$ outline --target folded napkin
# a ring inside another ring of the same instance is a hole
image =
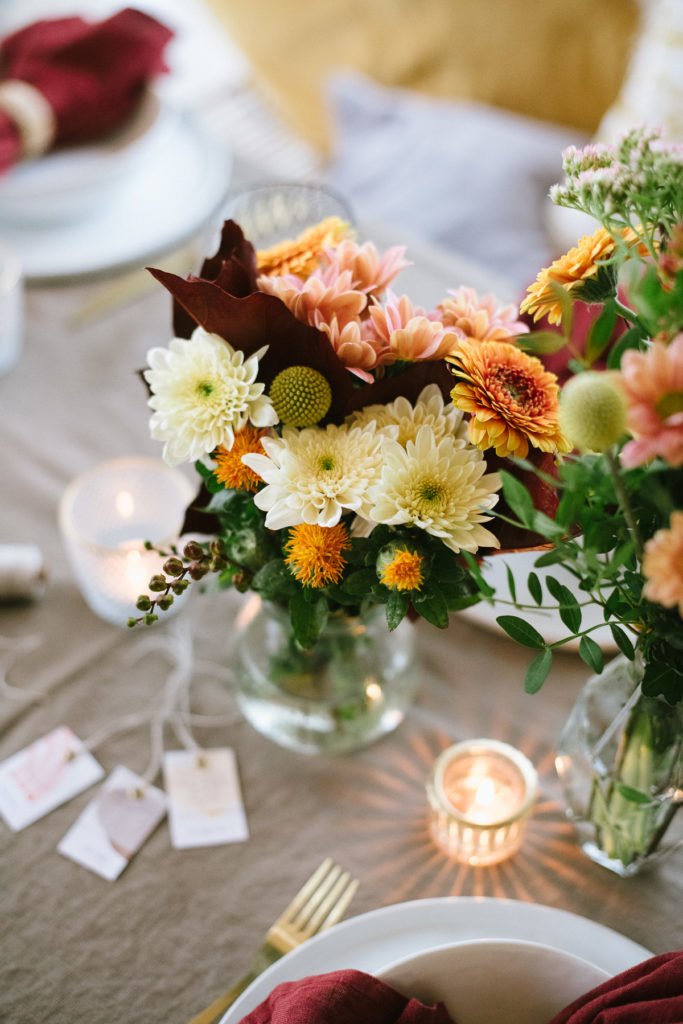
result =
[[[47,114],[51,121],[47,146],[95,141],[120,127],[134,111],[147,84],[153,76],[167,69],[163,57],[163,51],[173,34],[167,27],[141,11],[128,8],[100,22],[87,22],[78,16],[37,21],[6,37],[0,44],[0,173],[24,155],[32,118]]]
[[[578,999],[553,1019],[549,1024],[683,1024],[683,950],[656,956],[612,978]]]
[[[241,1024],[454,1024],[442,1003],[429,1008],[415,999],[407,999],[375,977],[356,970],[343,970],[322,975],[308,977],[299,981],[281,984],[275,988],[268,998],[242,1020]]]

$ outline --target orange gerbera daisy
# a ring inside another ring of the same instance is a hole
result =
[[[419,590],[424,582],[423,567],[423,560],[420,554],[407,548],[399,548],[385,565],[381,566],[380,581],[387,588],[398,591],[406,591]]]
[[[536,279],[527,289],[527,295],[520,307],[520,312],[532,314],[535,322],[546,315],[550,324],[560,324],[562,319],[562,305],[557,293],[558,285],[570,293],[580,288],[598,275],[602,264],[613,256],[617,245],[615,239],[601,226],[591,235],[582,237],[575,246],[548,267],[541,270]],[[634,233],[628,229],[624,234],[624,239],[627,243],[632,241],[635,237]]]
[[[559,425],[558,383],[555,375],[545,370],[541,361],[507,342],[461,340],[455,355],[447,357],[458,380],[451,393],[454,405],[470,414],[468,433],[470,440],[480,449],[494,448],[497,455],[503,457],[513,455],[523,458],[527,456],[530,444],[544,452],[569,451],[572,447],[562,434]]]
[[[256,473],[242,462],[242,456],[248,453],[265,454],[260,440],[269,432],[255,428],[247,424],[242,430],[235,434],[234,445],[230,450],[220,445],[213,453],[212,457],[216,463],[214,474],[217,480],[229,489],[255,492],[262,481]]]
[[[318,266],[326,248],[337,246],[349,233],[349,225],[336,216],[327,218],[302,233],[294,240],[288,239],[266,250],[262,250],[257,253],[258,269],[261,274],[272,276],[291,274],[306,277]]]
[[[342,523],[329,527],[305,523],[290,528],[289,537],[284,546],[287,556],[285,560],[295,578],[305,586],[319,589],[330,583],[337,583],[341,578],[346,561],[343,553],[352,546],[346,526]]]

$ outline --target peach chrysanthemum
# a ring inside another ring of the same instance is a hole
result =
[[[384,291],[399,273],[410,264],[405,258],[405,246],[395,246],[380,255],[375,245],[371,242],[366,242],[361,245],[350,239],[345,239],[334,249],[328,249],[326,255],[330,266],[335,266],[339,273],[349,270],[351,274],[354,288],[369,294],[374,294]]]
[[[349,233],[349,225],[336,216],[327,218],[301,233],[296,239],[288,239],[266,250],[262,250],[257,253],[257,262],[260,274],[276,276],[287,274],[295,274],[305,278],[320,265],[326,249],[339,244]]]
[[[350,321],[341,329],[335,316],[330,324],[322,324],[321,328],[327,335],[340,361],[355,375],[367,382],[372,382],[373,378],[369,371],[377,365],[378,345],[374,337],[368,337],[359,321]]]
[[[370,327],[376,336],[381,346],[378,356],[378,363],[385,364],[401,360],[412,362],[428,360],[432,361],[441,359],[453,350],[457,342],[455,334],[447,330],[440,322],[428,318],[423,309],[413,306],[409,298],[404,295],[399,298],[389,291],[388,301],[383,305],[377,304],[370,307]]]
[[[399,591],[409,591],[420,590],[424,581],[422,556],[418,553],[407,548],[400,548],[393,555],[391,559],[387,564],[382,566],[379,578],[381,583],[389,589]]]
[[[242,462],[242,456],[248,453],[254,453],[265,454],[260,440],[269,433],[265,430],[260,430],[248,425],[236,434],[232,448],[228,450],[223,444],[214,451],[212,457],[215,462],[214,474],[217,480],[226,488],[251,492],[256,492],[261,482],[257,474]]]
[[[677,607],[679,614],[683,619],[683,511],[674,511],[671,516],[669,528],[660,529],[645,545],[643,564],[643,574],[647,578],[643,593],[647,599],[668,608]]]
[[[562,434],[559,425],[558,383],[555,375],[545,370],[541,361],[507,342],[463,340],[459,343],[456,353],[448,359],[458,380],[451,393],[454,405],[469,414],[468,436],[471,442],[481,449],[493,448],[499,457],[513,455],[525,458],[530,445],[544,452],[569,451],[571,447]]]
[[[325,527],[315,524],[300,524],[290,529],[289,537],[284,546],[287,556],[285,560],[295,578],[305,586],[317,589],[332,583],[336,583],[341,579],[346,561],[343,553],[352,546],[345,524],[339,523],[331,527]]]
[[[449,290],[448,296],[439,304],[436,312],[443,325],[451,329],[460,338],[472,338],[480,340],[507,340],[519,334],[528,333],[529,329],[527,325],[518,319],[518,309],[514,304],[499,308],[495,295],[489,294],[480,297],[475,289],[463,286],[456,290]]]
[[[646,352],[629,351],[623,354],[620,379],[627,397],[627,424],[634,437],[624,448],[621,454],[622,463],[629,468],[640,465],[659,455],[671,466],[678,467],[683,465],[683,332],[666,345],[655,341]]]
[[[556,260],[547,268],[541,269],[535,281],[527,288],[527,295],[521,304],[520,312],[532,314],[535,322],[546,315],[550,324],[560,324],[562,319],[562,306],[555,289],[560,286],[570,293],[578,289],[589,280],[597,276],[601,264],[613,256],[617,244],[614,239],[604,228],[600,227],[592,234],[580,238],[577,245]]]
[[[367,305],[367,297],[365,293],[354,288],[350,270],[338,274],[335,267],[323,272],[315,272],[305,280],[290,274],[274,277],[260,276],[257,283],[260,290],[280,298],[298,320],[318,328],[336,319],[341,328],[358,317]]]

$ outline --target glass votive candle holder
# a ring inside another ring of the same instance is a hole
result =
[[[161,570],[165,558],[155,551],[146,549],[145,541],[166,548],[177,540],[186,508],[194,496],[195,488],[182,473],[153,458],[127,457],[104,462],[88,470],[70,483],[63,494],[59,508],[59,523],[68,559],[79,588],[91,610],[101,618],[115,625],[126,626],[129,617],[140,615],[135,606],[139,595],[149,593],[149,579]],[[176,598],[165,616],[175,611],[181,598]]]
[[[311,182],[283,183],[258,186],[233,195],[229,200],[224,213],[239,224],[248,240],[258,249],[266,249],[288,238],[296,238],[301,232],[327,218],[335,216],[350,224],[354,223],[353,213],[343,196],[330,187]]]
[[[537,773],[530,761],[519,751],[508,744],[491,739],[473,739],[456,744],[443,751],[436,761],[426,788],[431,809],[430,829],[436,844],[454,860],[472,865],[490,865],[510,857],[521,844],[526,823],[532,811],[538,789]]]

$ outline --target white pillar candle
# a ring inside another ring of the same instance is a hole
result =
[[[59,519],[65,547],[75,578],[88,605],[100,617],[116,625],[125,626],[130,615],[137,615],[136,602],[139,595],[148,593],[149,578],[160,571],[165,559],[153,550],[146,550],[145,541],[166,548],[177,540],[185,509],[194,495],[193,485],[183,474],[158,460],[140,457],[129,457],[104,462],[85,472],[68,486],[60,502]],[[178,606],[175,602],[168,614]]]
[[[23,338],[23,319],[24,313],[23,276],[18,257],[9,249],[2,245],[0,249],[0,375],[7,373],[14,367],[20,356]]]

